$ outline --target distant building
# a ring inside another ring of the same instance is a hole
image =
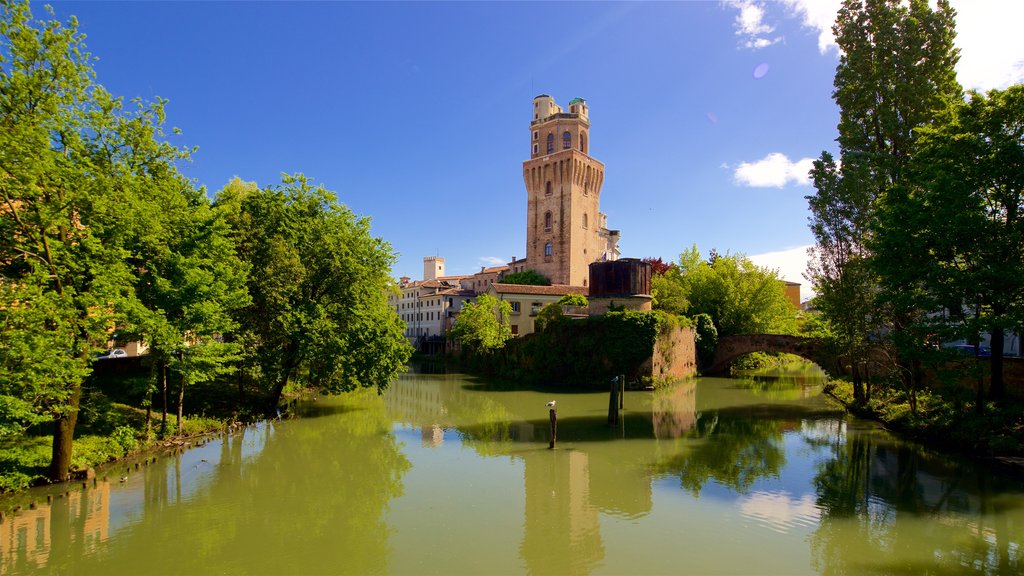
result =
[[[486,292],[497,299],[509,302],[512,309],[510,316],[510,327],[514,336],[521,336],[535,332],[535,319],[537,315],[544,306],[556,302],[563,296],[570,294],[576,294],[587,295],[587,286],[569,286],[563,285],[541,286],[493,283]]]
[[[787,281],[783,281],[786,299],[793,304],[798,310],[801,309],[801,284],[799,283]]]
[[[412,281],[407,277],[401,278],[396,293],[389,295],[389,303],[406,325],[405,335],[410,344],[421,351],[443,350],[444,337],[454,315],[466,302],[473,301],[475,292],[462,286],[471,276],[445,276],[445,258],[434,256],[424,257],[424,280]]]

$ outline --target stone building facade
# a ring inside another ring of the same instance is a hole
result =
[[[586,286],[589,279],[589,264],[596,261],[617,259],[619,231],[606,228],[606,216],[600,212],[600,194],[604,178],[604,164],[589,155],[589,112],[586,102],[580,98],[571,99],[567,113],[550,96],[543,94],[534,98],[533,118],[530,124],[530,159],[523,162],[523,173],[528,197],[527,220],[527,259],[531,268],[548,277],[553,284]]]

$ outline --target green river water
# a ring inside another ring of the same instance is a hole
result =
[[[459,374],[407,374],[381,397],[372,392],[312,400],[298,406],[299,418],[259,424],[129,471],[124,482],[125,465],[102,472],[96,485],[41,489],[23,497],[37,502],[0,522],[0,573],[7,574],[547,574],[1019,574],[1024,572],[1024,484],[986,467],[933,453],[895,438],[872,424],[847,417],[821,394],[817,372],[729,379],[697,378],[661,391],[627,391],[621,425],[607,426],[608,392],[523,391],[495,387]],[[558,445],[549,450],[549,400],[557,400]]]

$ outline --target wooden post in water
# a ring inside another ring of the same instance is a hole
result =
[[[550,427],[550,438],[549,449],[554,449],[556,444],[557,430],[557,412],[555,407],[551,407],[549,411]]]
[[[608,416],[608,425],[613,426],[617,425],[619,417],[619,409],[618,396],[619,386],[618,377],[611,380],[610,390]]]
[[[625,381],[625,375],[623,374],[619,376],[620,389],[619,394],[619,408],[620,410],[624,409],[624,403]]]

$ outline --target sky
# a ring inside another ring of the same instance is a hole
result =
[[[182,130],[171,142],[198,149],[182,172],[213,195],[234,176],[265,186],[279,184],[283,173],[302,173],[329,189],[356,214],[371,218],[373,234],[389,242],[397,254],[392,276],[423,277],[423,256],[444,256],[447,274],[467,274],[525,256],[527,198],[521,163],[529,158],[532,97],[545,92],[565,107],[574,96],[586,98],[590,111],[590,154],[606,166],[600,205],[610,228],[620,230],[623,257],[676,259],[688,247],[749,255],[757,264],[778,269],[782,278],[803,283],[804,299],[812,289],[802,276],[811,235],[807,225],[810,163],[825,150],[836,153],[838,110],[830,96],[838,54],[830,29],[839,0],[516,3],[486,2],[54,2],[57,18],[77,17],[101,84],[123,98],[167,99],[167,125]],[[969,89],[1003,88],[1024,81],[1024,46],[1016,29],[1024,19],[1024,2],[993,0],[953,1],[958,13],[959,80]],[[45,16],[41,2],[32,6],[37,17]]]

